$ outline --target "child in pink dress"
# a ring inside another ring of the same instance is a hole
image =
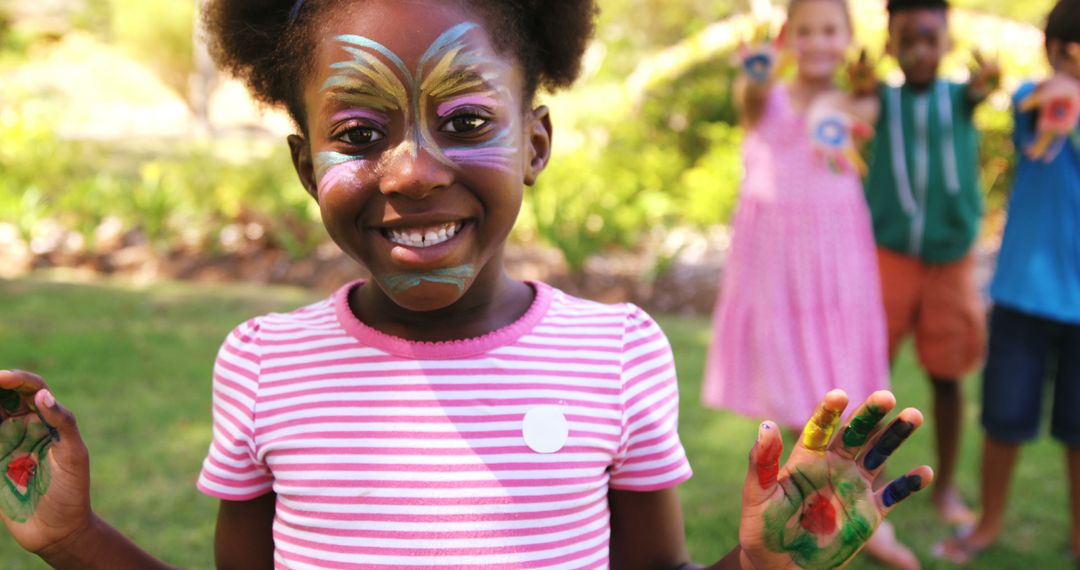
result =
[[[749,69],[744,92],[744,116],[749,125],[744,145],[745,176],[733,225],[733,240],[714,317],[714,336],[708,357],[703,399],[706,404],[752,417],[773,417],[782,427],[801,428],[800,418],[813,411],[818,393],[840,387],[857,399],[888,386],[888,360],[885,327],[871,224],[855,165],[830,165],[815,134],[829,135],[829,119],[840,125],[846,111],[872,121],[877,110],[874,102],[837,93],[832,78],[851,36],[828,18],[847,20],[843,3],[826,0],[793,2],[783,44],[793,50],[800,67],[791,84],[754,79]],[[820,108],[838,110],[815,125]]]

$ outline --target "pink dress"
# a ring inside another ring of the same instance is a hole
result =
[[[750,417],[772,420],[785,427],[802,428],[827,390],[843,388],[850,397],[849,413],[873,391],[889,387],[886,330],[871,224],[858,175],[853,172],[834,173],[812,149],[804,117],[792,107],[786,87],[777,86],[770,92],[761,121],[744,139],[745,177],[733,223],[733,240],[714,317],[714,335],[708,355],[702,399],[707,406],[728,409]]]

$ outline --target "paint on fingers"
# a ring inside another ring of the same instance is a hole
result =
[[[832,410],[821,404],[807,423],[803,431],[802,440],[802,445],[807,449],[814,452],[823,453],[837,428],[842,410]]]
[[[898,418],[894,422],[864,457],[863,462],[865,468],[871,471],[880,468],[889,457],[915,430],[915,424]]]
[[[922,476],[915,474],[913,475],[906,475],[896,479],[887,486],[882,495],[882,502],[885,507],[891,507],[908,497],[912,493],[921,489],[922,483]]]
[[[764,446],[761,446],[761,434],[770,433],[773,429],[767,424],[762,424],[759,434],[759,447],[757,457],[756,468],[759,485],[764,489],[770,489],[776,482],[779,471],[779,463],[782,450],[782,440],[778,437],[770,436]]]
[[[862,446],[868,439],[871,433],[885,415],[885,412],[878,406],[871,404],[867,404],[850,422],[843,432],[842,439],[845,446],[851,448]]]

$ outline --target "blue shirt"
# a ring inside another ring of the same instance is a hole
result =
[[[1035,140],[1035,112],[1022,113],[1015,110],[1018,103],[1033,91],[1035,84],[1022,85],[1014,97],[1014,139],[1019,157],[1012,195],[1009,202],[1007,223],[990,292],[994,302],[1023,312],[1067,323],[1080,323],[1080,152],[1075,141],[1067,141],[1056,157],[1049,163],[1030,160],[1022,151]]]

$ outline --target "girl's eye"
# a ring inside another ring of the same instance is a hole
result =
[[[348,144],[354,146],[364,146],[369,145],[382,139],[384,134],[373,128],[364,126],[355,126],[348,129],[338,136],[339,139]]]
[[[465,114],[467,115],[460,115],[450,118],[444,125],[443,130],[446,132],[461,134],[473,132],[481,129],[489,123],[488,119],[477,115]]]

